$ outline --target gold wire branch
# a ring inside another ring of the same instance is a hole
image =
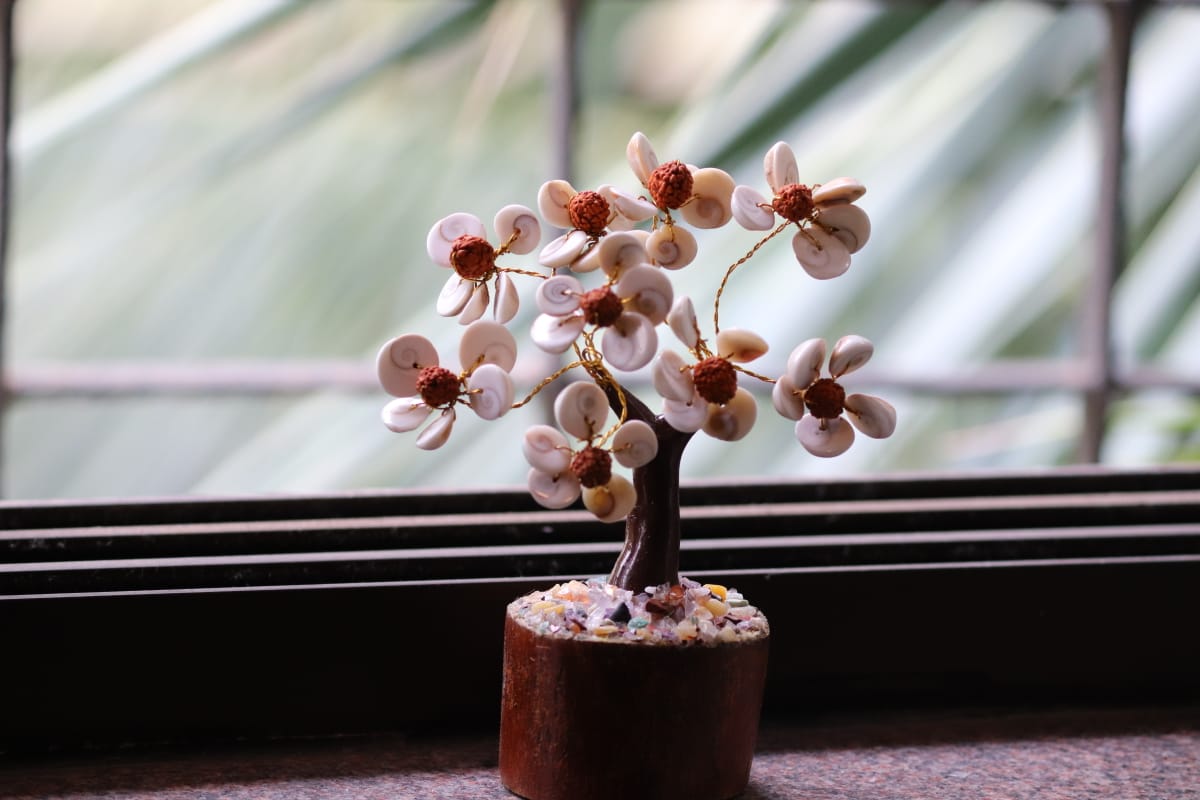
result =
[[[601,389],[611,388],[618,398],[620,409],[617,422],[602,434],[595,446],[602,446],[607,443],[626,420],[628,413],[628,404],[623,387],[612,375],[605,366],[602,355],[596,347],[593,338],[595,331],[585,331],[582,336],[584,343],[582,347],[576,342],[575,348],[583,367]]]
[[[506,267],[502,267],[496,266],[494,272],[503,272],[516,274],[543,279],[544,280],[550,277],[542,273],[533,271],[516,268]]]
[[[719,332],[719,303],[727,283],[735,270],[751,259],[764,245],[793,223],[785,221],[757,243],[742,257],[728,268],[718,288],[714,302],[714,334]]]
[[[737,364],[731,362],[731,363],[735,370],[769,384],[773,384],[777,382],[777,380],[755,372]]]
[[[518,228],[512,232],[504,243],[495,251],[497,257],[508,253],[511,246],[514,243],[520,238],[521,232]]]
[[[542,380],[538,385],[533,388],[528,396],[523,400],[512,405],[512,409],[520,408],[526,405],[547,386],[555,380],[570,370],[585,364],[583,360],[577,360],[560,368],[553,373]]]

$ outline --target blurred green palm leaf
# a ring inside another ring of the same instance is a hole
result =
[[[547,2],[261,3],[142,3],[89,38],[100,4],[28,0],[18,5],[19,101],[9,308],[9,364],[17,370],[49,361],[195,363],[233,359],[350,359],[368,368],[377,344],[402,331],[424,331],[452,361],[458,327],[431,310],[445,273],[426,261],[423,238],[435,218],[462,209],[485,219],[509,201],[531,205],[552,168],[551,109],[561,57],[554,4]],[[777,375],[792,344],[858,331],[877,342],[876,359],[849,383],[872,392],[871,372],[936,380],[1008,356],[1071,357],[1077,352],[1078,298],[1090,267],[1098,153],[1094,82],[1106,39],[1101,8],[1014,2],[931,6],[850,1],[803,4],[659,1],[584,4],[576,186],[609,181],[632,188],[623,148],[633,130],[645,131],[662,157],[724,167],[741,182],[762,188],[761,155],[778,139],[794,146],[807,183],[851,173],[867,184],[873,239],[844,278],[824,284],[803,278],[782,236],[734,276],[721,308],[722,324],[751,326],[774,344],[760,371]],[[7,413],[5,493],[21,497],[202,492],[327,491],[362,487],[521,483],[520,431],[538,419],[538,402],[491,425],[464,416],[445,450],[430,456],[379,425],[383,393],[332,389],[298,397],[17,398]],[[1164,6],[1145,15],[1136,44],[1130,94],[1130,265],[1117,286],[1115,344],[1121,361],[1200,375],[1200,169],[1200,9]],[[836,462],[816,461],[791,442],[791,428],[764,404],[756,430],[738,445],[697,438],[684,461],[687,476],[830,474],[834,472],[1061,463],[1071,454],[1081,412],[1073,396],[1014,385],[1012,395],[958,399],[878,389],[901,409],[901,432],[888,443],[862,442]],[[1194,458],[1196,399],[1171,392],[1131,398],[1115,413],[1105,458],[1115,462]],[[723,270],[754,245],[753,235],[731,227],[702,236],[703,261],[676,275],[705,317]],[[528,348],[518,372],[526,389],[552,367]]]

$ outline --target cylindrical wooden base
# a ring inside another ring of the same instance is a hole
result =
[[[760,713],[767,666],[768,638],[752,642],[690,647],[587,641],[539,635],[514,620],[510,613],[505,622],[504,677],[499,759],[502,782],[513,792],[531,800],[637,800],[641,798],[687,798],[691,800],[726,800],[743,792],[748,782]]]

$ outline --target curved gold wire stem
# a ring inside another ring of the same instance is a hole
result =
[[[569,371],[581,366],[601,389],[611,389],[619,400],[620,410],[618,422],[599,435],[593,434],[589,443],[600,448],[609,441],[628,417],[628,403],[624,389],[608,370],[604,364],[602,355],[596,346],[593,338],[595,331],[582,331],[581,336],[582,342],[576,341],[573,346],[577,359],[561,367],[538,383],[522,401],[512,404],[511,409],[523,407],[529,403],[550,384]]]
[[[717,290],[714,302],[714,334],[719,333],[719,304],[727,283],[735,270],[751,259],[760,248],[793,223],[785,221],[758,242],[742,257],[728,268]]]
[[[550,277],[542,273],[529,270],[507,267],[496,267],[494,271],[497,272],[503,272],[522,275],[530,277],[540,278],[544,280]]]
[[[519,230],[514,230],[507,239],[495,252],[497,257],[508,253],[511,246],[520,237],[521,233]]]
[[[732,364],[735,370],[769,384],[773,384],[777,382],[777,380],[755,372],[737,364]]]
[[[512,405],[512,409],[516,409],[525,406],[530,402],[547,386],[567,372],[577,367],[584,365],[583,360],[577,360],[560,368],[553,373],[542,380],[538,385],[534,387],[526,398],[519,402]]]
[[[617,422],[600,435],[597,441],[591,442],[592,446],[602,447],[612,438],[628,416],[628,404],[623,387],[612,375],[604,364],[603,357],[593,341],[594,331],[584,331],[582,335],[583,343],[582,347],[577,343],[574,347],[583,367],[601,389],[610,390],[617,395],[620,407]]]

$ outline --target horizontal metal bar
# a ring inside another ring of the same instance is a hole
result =
[[[403,590],[444,589],[470,591],[479,587],[511,587],[511,597],[534,588],[538,589],[580,578],[571,574],[420,580],[226,586],[162,589],[135,589],[0,595],[0,601],[9,609],[21,601],[107,599],[125,597],[157,597],[256,594],[397,589]],[[966,571],[992,572],[997,569],[1046,569],[1086,567],[1114,568],[1143,565],[1183,565],[1200,567],[1200,554],[1188,554],[1128,556],[1097,558],[1038,558],[1008,561],[965,561],[945,563],[888,563],[824,566],[687,570],[687,577],[698,581],[734,579],[744,577],[757,580],[819,574],[825,575],[871,573],[938,573]]]
[[[0,574],[79,570],[103,570],[174,567],[236,566],[350,562],[357,560],[402,561],[537,556],[551,557],[616,552],[616,542],[518,544],[516,545],[478,545],[463,547],[429,547],[369,550],[198,555],[167,557],[118,558],[20,563],[0,563]],[[728,549],[753,550],[780,549],[809,550],[835,546],[843,548],[975,544],[1014,544],[1095,540],[1132,539],[1150,537],[1200,540],[1200,522],[1163,525],[1124,525],[1101,528],[1092,527],[934,531],[832,535],[790,535],[700,539],[687,540],[680,546],[690,552],[719,551]]]
[[[549,548],[561,545],[620,540],[619,532],[583,511],[541,511],[491,514],[449,514],[326,519],[230,521],[201,523],[18,529],[0,532],[0,562],[16,563],[121,558],[387,550],[413,552],[435,549],[449,559],[479,547],[529,546]],[[1168,492],[1108,492],[1100,494],[784,502],[691,507],[681,510],[685,534],[689,540],[869,533],[905,534],[919,531],[990,530],[1030,528],[1184,523],[1200,519],[1200,489]]]
[[[250,586],[286,584],[397,581],[435,581],[567,574],[581,577],[606,573],[620,543],[596,543],[403,550],[123,559],[0,565],[0,597],[33,593]],[[684,571],[776,570],[806,567],[846,567],[886,564],[939,564],[1104,559],[1152,556],[1200,556],[1200,525],[1156,527],[1138,526],[1091,535],[1087,530],[1076,530],[1067,535],[1051,530],[993,535],[915,535],[810,539],[801,536],[688,542],[680,556]]]
[[[6,393],[14,399],[70,397],[118,397],[167,395],[240,396],[301,394],[327,390],[366,393],[380,393],[373,365],[361,361],[328,359],[324,360],[230,360],[176,363],[157,361],[52,362],[24,363],[11,366],[3,382]],[[1017,359],[990,361],[952,374],[898,373],[876,368],[862,377],[871,385],[929,395],[1012,394],[1021,392],[1084,391],[1095,388],[1081,362],[1064,359]],[[1164,388],[1200,393],[1200,374],[1187,374],[1151,366],[1137,366],[1117,373],[1111,388],[1120,392]],[[513,378],[520,385],[537,383],[545,376],[520,363]],[[627,381],[634,389],[649,383],[639,373]]]
[[[331,389],[358,391],[380,391],[373,367],[360,361],[340,360],[246,360],[171,363],[158,361],[52,362],[12,366],[6,378],[7,391],[11,397],[115,396],[170,394],[289,394]]]
[[[508,487],[491,489],[394,490],[307,495],[302,497],[246,496],[80,499],[0,501],[0,531],[45,528],[90,528],[144,525],[192,525],[231,522],[341,519],[460,514],[465,507],[480,515],[536,511],[544,520],[554,516],[535,504],[526,490]],[[686,480],[680,490],[683,508],[726,505],[735,506],[786,503],[986,497],[1036,496],[1107,493],[1200,491],[1200,465],[1183,464],[1121,469],[1088,465],[1041,470],[894,473],[847,478]]]

